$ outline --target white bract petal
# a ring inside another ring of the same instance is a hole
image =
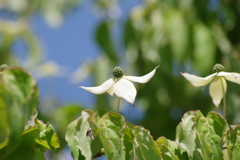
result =
[[[223,76],[226,80],[236,83],[240,84],[240,74],[239,73],[229,72],[220,72],[219,71],[218,76]]]
[[[210,94],[212,98],[214,105],[218,108],[219,105],[223,97],[226,92],[227,88],[226,80],[222,77],[216,77],[210,85]]]
[[[97,94],[101,94],[108,91],[114,84],[114,80],[112,78],[108,80],[101,85],[96,87],[87,87],[79,86],[82,88],[92,93]]]
[[[204,78],[196,76],[191,74],[185,73],[181,73],[184,77],[196,87],[204,86],[211,82],[217,74],[218,73],[215,73]]]
[[[156,71],[156,69],[160,66],[157,66],[154,70],[149,73],[145,75],[140,77],[134,76],[122,76],[126,79],[134,82],[142,83],[146,83],[152,78]]]
[[[108,92],[112,97],[115,93],[116,95],[117,96],[123,98],[127,101],[134,105],[135,98],[137,93],[136,89],[132,83],[131,81],[133,81],[141,83],[145,83],[149,81],[153,76],[155,74],[156,70],[159,66],[157,66],[154,70],[149,73],[148,74],[141,77],[129,76],[124,76],[117,74],[115,75],[114,73],[115,78],[110,79],[105,82],[101,85],[96,87],[84,87],[82,86],[80,87],[86,90],[95,94],[101,94],[105,92]],[[119,70],[117,71],[113,71],[115,74],[115,72],[118,73],[119,71]],[[120,67],[120,71],[122,70]],[[115,68],[117,67],[113,68],[116,70]]]
[[[113,91],[118,97],[122,97],[123,98],[127,101],[133,105],[134,105],[135,98],[136,96],[136,92],[137,94],[135,87],[132,83],[132,82],[129,81],[123,78],[119,78],[121,79],[118,79],[115,83],[113,87]]]
[[[114,94],[113,86],[114,86],[113,84],[112,87],[110,87],[107,91],[112,97]]]

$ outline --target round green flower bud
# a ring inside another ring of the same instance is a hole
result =
[[[116,77],[122,77],[123,76],[123,72],[122,68],[121,68],[117,66],[113,69],[113,76]]]
[[[215,73],[219,73],[217,72],[225,71],[225,67],[224,66],[220,64],[216,64],[215,66],[214,64],[213,71]]]
[[[5,64],[2,64],[0,67],[0,71],[3,71],[7,69],[9,67]]]

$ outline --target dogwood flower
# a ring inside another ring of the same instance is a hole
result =
[[[239,84],[240,84],[240,78],[238,78],[240,75],[239,73],[229,72],[224,72],[225,70],[224,66],[220,64],[216,64],[213,68],[213,71],[214,73],[204,78],[193,75],[186,73],[181,73],[184,77],[196,87],[204,86],[208,84],[208,83],[212,83],[210,85],[210,95],[212,98],[214,105],[218,108],[219,105],[226,92],[227,88],[226,80]]]
[[[109,79],[99,86],[95,87],[88,87],[78,86],[92,93],[97,94],[101,94],[107,92],[112,96],[114,95],[114,93],[119,97],[123,98],[127,101],[133,105],[134,105],[134,103],[136,95],[137,92],[135,87],[132,82],[145,83],[146,83],[152,78],[156,71],[156,69],[160,66],[157,66],[154,70],[149,73],[145,75],[140,77],[132,76],[124,76],[123,74],[123,70],[119,67],[115,67],[113,70],[113,74],[114,78]]]

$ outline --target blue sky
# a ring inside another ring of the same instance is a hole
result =
[[[92,11],[90,1],[83,1],[83,3],[72,12],[66,15],[65,19],[63,24],[58,27],[54,28],[50,27],[44,20],[41,16],[38,15],[33,18],[32,23],[34,29],[43,46],[46,53],[46,59],[54,61],[60,65],[67,68],[68,73],[75,71],[80,64],[86,59],[90,59],[94,60],[100,53],[101,55],[101,50],[95,42],[94,36],[94,32],[97,26],[101,22],[101,18],[97,17]],[[58,103],[80,103],[89,106],[92,104],[91,102],[95,95],[90,94],[86,94],[86,91],[76,88],[76,86],[81,85],[87,86],[91,85],[91,80],[87,79],[83,81],[78,84],[74,84],[70,83],[69,79],[66,75],[65,77],[60,77],[41,79],[38,82],[41,97],[44,96],[54,95],[60,102]],[[120,22],[124,22],[129,13],[131,8],[141,3],[141,0],[134,0],[132,1],[124,0],[119,3],[121,13],[119,18]]]
[[[70,14],[65,17],[64,22],[61,26],[55,28],[51,28],[44,20],[41,16],[36,16],[33,20],[33,26],[38,37],[43,45],[48,60],[52,60],[64,67],[67,68],[68,72],[73,72],[86,59],[94,59],[99,54],[100,50],[97,46],[94,40],[94,30],[99,21],[88,9],[87,6],[82,6],[77,8]],[[53,94],[64,103],[73,102],[82,102],[82,100],[86,100],[86,97],[82,98],[80,96],[80,89],[76,88],[76,84],[70,84],[68,77],[57,77],[55,78],[51,78],[41,79],[38,81],[40,90],[41,96],[48,94]],[[86,101],[82,103],[88,103]]]

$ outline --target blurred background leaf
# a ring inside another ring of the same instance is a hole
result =
[[[58,138],[52,126],[48,123],[45,125],[42,121],[36,120],[37,125],[35,124],[35,120],[37,116],[36,107],[37,109],[38,103],[39,93],[36,81],[25,69],[18,67],[8,67],[7,69],[1,70],[0,74],[1,96],[1,111],[2,117],[0,117],[0,121],[4,121],[0,125],[1,130],[0,135],[0,160],[17,159],[45,159],[43,152],[47,149],[53,151],[60,146]],[[36,143],[43,145],[39,148]]]

